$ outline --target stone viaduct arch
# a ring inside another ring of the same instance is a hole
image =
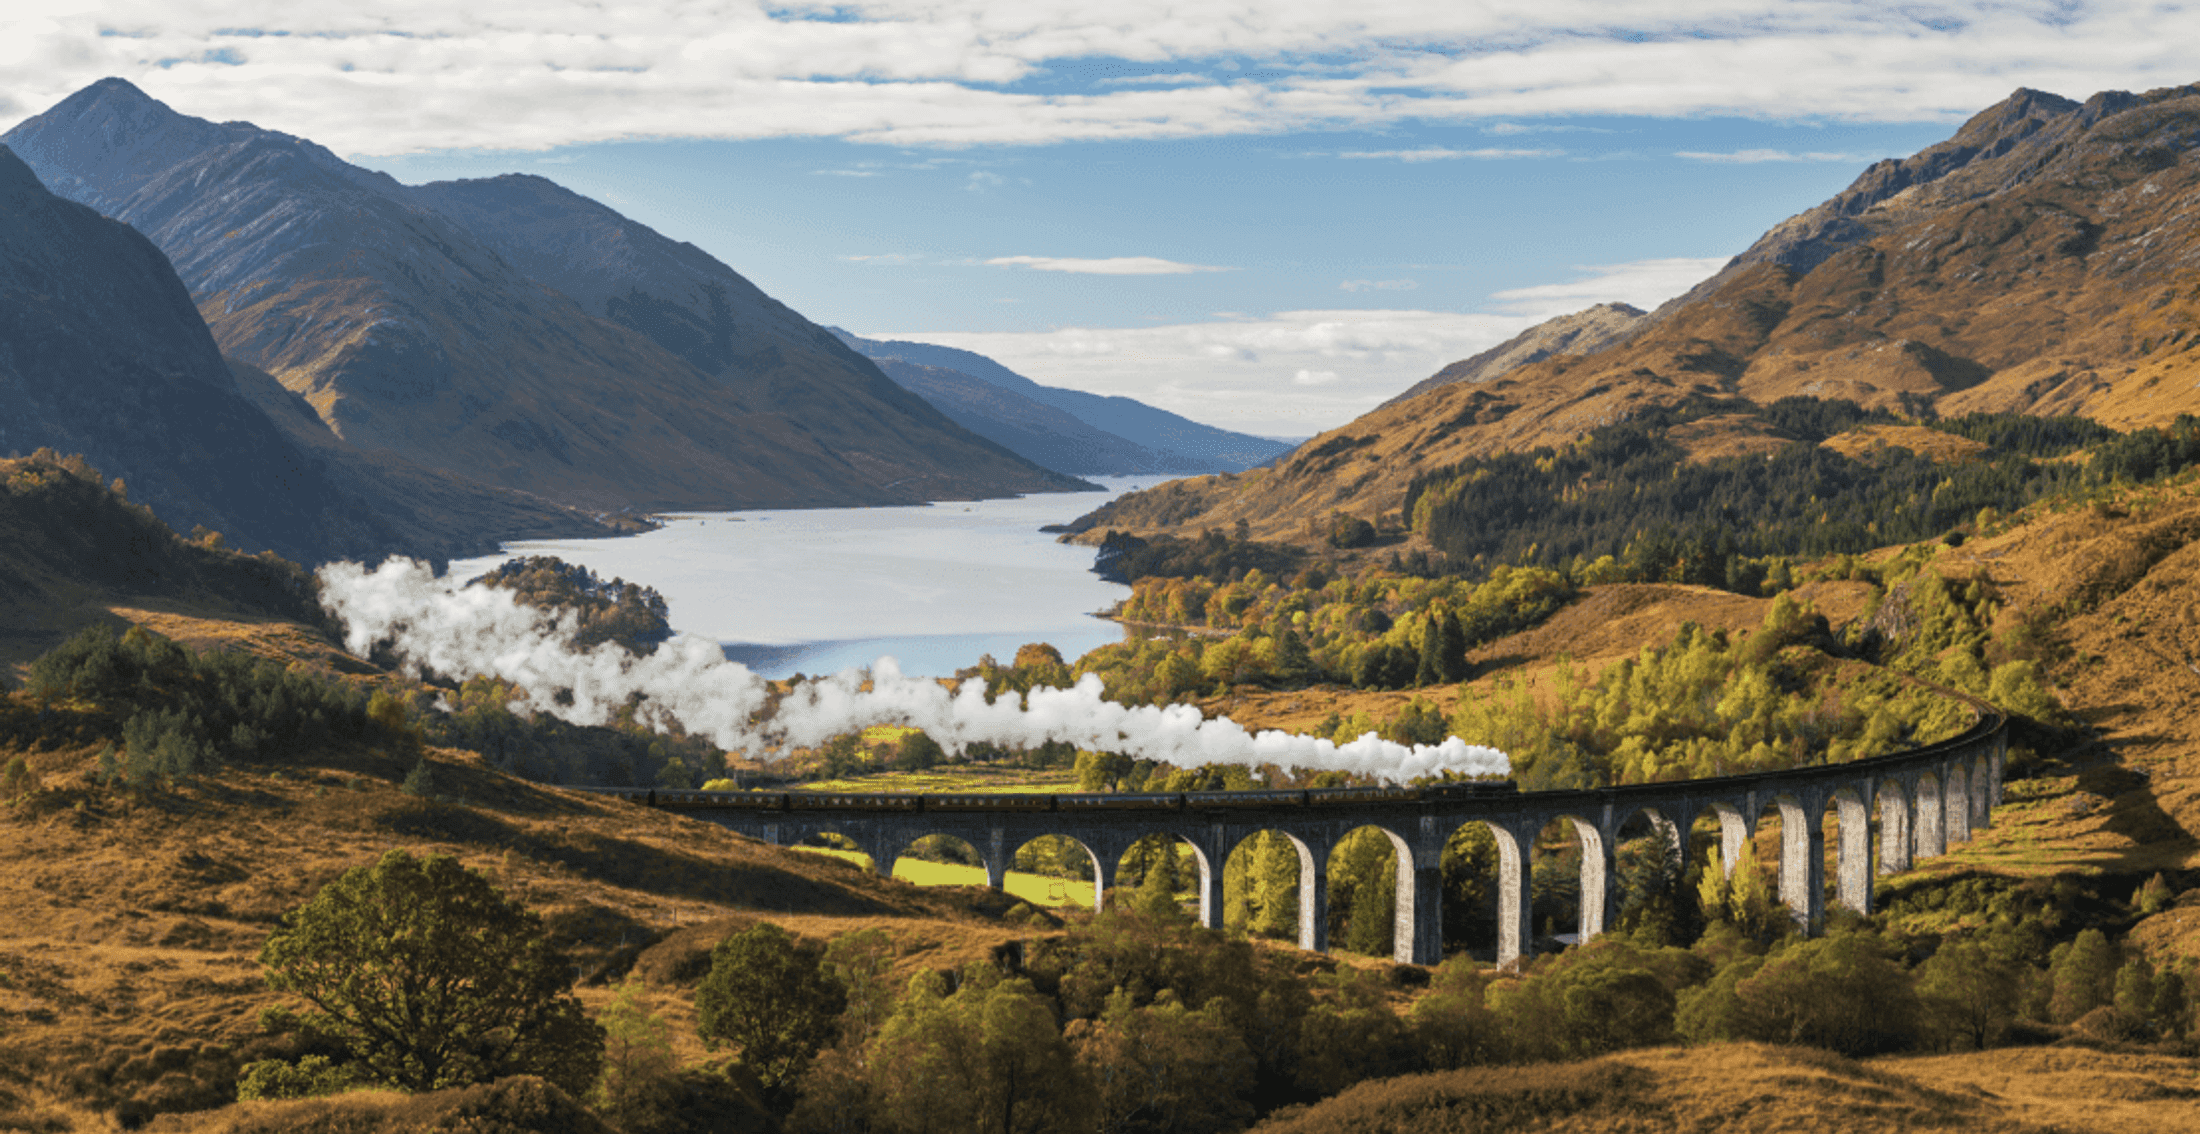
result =
[[[1385,831],[1397,852],[1395,960],[1430,965],[1443,959],[1440,856],[1451,833],[1471,822],[1487,826],[1499,851],[1497,960],[1503,965],[1525,957],[1532,941],[1528,858],[1538,834],[1554,821],[1567,820],[1583,845],[1580,932],[1583,941],[1610,928],[1617,916],[1616,856],[1621,827],[1639,814],[1683,850],[1686,827],[1703,813],[1718,816],[1722,864],[1731,872],[1764,809],[1777,808],[1781,838],[1779,894],[1800,927],[1816,933],[1825,918],[1825,815],[1837,816],[1835,902],[1843,908],[1869,914],[1872,876],[1905,870],[1988,825],[2000,797],[2007,744],[2004,718],[1976,701],[1977,723],[1959,737],[1917,749],[1855,762],[1711,779],[1559,792],[1517,792],[1508,784],[1449,785],[1445,788],[1222,792],[1151,795],[892,795],[605,790],[637,802],[678,811],[778,845],[791,845],[822,831],[844,835],[869,854],[882,875],[917,837],[940,833],[962,838],[979,851],[990,886],[1001,887],[1013,851],[1040,835],[1068,836],[1093,858],[1097,906],[1104,902],[1124,853],[1140,836],[1166,832],[1192,845],[1199,870],[1199,923],[1221,925],[1223,864],[1237,844],[1265,829],[1283,834],[1296,846],[1300,865],[1299,946],[1327,950],[1327,866],[1330,853],[1349,831],[1368,825]]]

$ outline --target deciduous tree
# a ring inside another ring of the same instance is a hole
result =
[[[569,964],[546,940],[540,919],[450,856],[419,858],[395,849],[374,865],[354,867],[284,919],[259,954],[270,987],[302,997],[317,1010],[309,1019],[311,1027],[342,1040],[356,1061],[378,1080],[420,1092],[520,1074],[537,1074],[578,1096],[594,1082],[602,1056],[603,1033],[569,992]]]

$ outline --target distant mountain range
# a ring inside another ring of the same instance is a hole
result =
[[[1080,521],[1092,539],[1110,527],[1145,533],[1191,534],[1244,520],[1258,538],[1317,541],[1332,509],[1372,519],[1399,510],[1413,478],[1471,457],[1567,443],[1589,429],[1700,394],[1766,403],[1797,394],[1948,416],[1977,411],[2086,415],[2125,429],[2200,410],[2200,85],[2137,93],[2106,92],[2081,102],[2025,89],[1971,119],[1952,138],[1907,159],[1877,162],[1842,193],[1772,229],[1714,276],[1651,314],[1593,310],[1543,324],[1489,355],[1454,364],[1393,402],[1308,442],[1271,469],[1171,483],[1121,500]]]
[[[1079,475],[1239,471],[1266,463],[1290,451],[1290,443],[1210,427],[1126,397],[1100,395],[1042,385],[977,352],[915,342],[865,339],[835,327],[829,331],[878,364],[885,373],[967,428],[1051,469]]]
[[[298,395],[346,448],[600,512],[670,508],[878,504],[1074,489],[1082,482],[1037,466],[955,424],[828,333],[766,296],[720,262],[539,178],[512,177],[411,188],[345,162],[311,142],[240,123],[217,124],[179,114],[118,79],[100,81],[0,136],[50,190],[137,228],[171,261],[222,353]]]

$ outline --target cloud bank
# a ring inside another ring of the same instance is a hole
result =
[[[326,607],[345,624],[345,647],[360,656],[385,641],[408,666],[450,675],[488,674],[516,683],[525,691],[514,710],[547,712],[577,725],[606,725],[636,692],[645,695],[636,719],[660,730],[674,721],[726,750],[767,757],[791,748],[815,748],[836,736],[880,723],[920,728],[952,752],[976,742],[1031,746],[1058,741],[1191,768],[1222,764],[1347,771],[1395,784],[1445,772],[1473,775],[1506,773],[1511,765],[1503,752],[1453,737],[1438,745],[1403,746],[1369,733],[1347,744],[1272,730],[1252,733],[1226,718],[1205,719],[1194,706],[1126,706],[1103,699],[1100,680],[1089,675],[1070,689],[1038,688],[1020,699],[1008,693],[988,705],[981,680],[966,682],[954,694],[932,679],[904,677],[891,657],[878,660],[866,685],[855,672],[802,682],[774,704],[764,681],[704,639],[683,635],[642,658],[609,643],[584,652],[572,648],[573,621],[518,604],[509,590],[461,586],[415,561],[392,557],[377,570],[355,563],[334,563],[319,571]]]
[[[251,119],[361,156],[457,148],[530,149],[630,138],[834,137],[899,145],[1015,144],[1379,128],[1414,121],[1523,126],[1520,120],[1585,115],[1730,116],[1857,121],[1958,119],[2024,85],[2081,97],[2101,89],[2142,89],[2190,81],[2200,8],[2127,0],[2083,4],[1952,0],[1915,6],[1815,0],[1695,0],[1619,8],[1592,0],[1490,0],[1472,5],[1380,0],[1344,6],[1304,0],[1125,0],[1104,6],[1053,0],[858,0],[843,4],[716,0],[667,5],[481,0],[463,5],[379,0],[28,0],[0,15],[0,126],[37,111],[96,78],[120,74],[201,116]]]
[[[1239,317],[1152,327],[1105,328],[1069,327],[1027,332],[862,331],[868,337],[926,342],[983,353],[1037,382],[1105,394],[1122,394],[1204,422],[1274,436],[1307,436],[1356,417],[1445,365],[1493,346],[1542,320],[1604,302],[1626,302],[1649,310],[1723,267],[1724,257],[1683,257],[1581,267],[1578,280],[1497,291],[1487,312],[1458,312],[1404,309],[1282,311],[1262,318]],[[1339,284],[1347,292],[1406,291],[1413,280],[1356,281]]]

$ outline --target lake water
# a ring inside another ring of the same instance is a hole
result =
[[[943,677],[989,653],[1005,664],[1024,642],[1051,642],[1067,659],[1121,637],[1118,626],[1091,616],[1127,596],[1130,590],[1092,575],[1093,549],[1063,544],[1037,528],[1069,521],[1124,492],[1157,484],[1162,478],[1096,478],[1108,491],[906,507],[674,514],[661,530],[618,539],[523,541],[494,556],[452,562],[451,572],[471,578],[514,556],[550,555],[656,589],[665,597],[674,630],[718,640],[732,658],[769,677],[836,672],[892,655],[911,674]]]

